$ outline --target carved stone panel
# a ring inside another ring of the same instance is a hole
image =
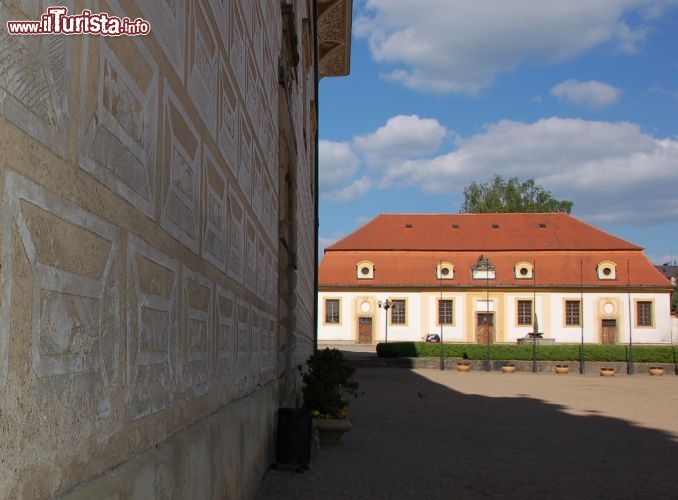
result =
[[[246,219],[245,234],[246,238],[245,243],[245,286],[251,291],[256,293],[257,273],[257,234],[256,227],[252,219],[248,216]]]
[[[239,157],[238,150],[238,140],[240,132],[240,111],[237,94],[232,83],[228,68],[222,58],[220,66],[220,91],[219,108],[218,141],[219,148],[226,162],[234,177],[237,178],[238,174]]]
[[[143,14],[144,19],[151,23],[153,34],[162,48],[165,56],[170,62],[179,79],[183,81],[184,75],[185,53],[185,35],[187,14],[185,0],[156,0],[152,2],[145,0],[134,0]]]
[[[266,275],[266,262],[268,254],[266,247],[265,241],[260,237],[258,241],[256,282],[257,282],[256,288],[257,296],[263,299],[266,297],[266,290],[267,286]]]
[[[217,370],[220,376],[221,381],[225,382],[234,365],[235,355],[237,323],[236,322],[237,317],[235,299],[233,293],[221,287],[217,287],[216,300],[216,308],[217,328],[216,339],[217,361]]]
[[[213,286],[210,280],[196,273],[184,266],[183,273],[183,303],[184,319],[182,323],[184,341],[186,342],[186,361],[187,381],[190,387],[190,396],[195,397],[202,396],[208,392],[210,374],[212,370],[211,361],[213,330]]]
[[[245,232],[244,227],[245,211],[242,203],[234,190],[230,188],[228,201],[229,209],[228,230],[229,246],[228,269],[228,274],[231,278],[239,283],[243,283],[244,260],[245,250]]]
[[[250,337],[251,333],[250,320],[250,304],[242,299],[238,298],[236,302],[237,316],[237,363],[241,366],[249,366],[251,347]]]
[[[174,398],[178,378],[177,363],[177,339],[179,271],[177,261],[164,254],[136,236],[128,236],[127,260],[127,366],[128,416],[131,421],[154,413],[170,406]]]
[[[248,128],[243,126],[241,129],[240,150],[240,161],[238,175],[238,182],[244,194],[246,203],[250,203],[252,194],[252,181],[253,159],[253,148],[252,135]]]
[[[32,301],[24,306],[30,311],[31,335],[30,364],[37,379],[57,377],[70,378],[74,390],[89,386],[89,402],[94,394],[101,398],[92,413],[103,412],[106,417],[110,406],[110,387],[117,379],[120,333],[118,263],[120,240],[119,228],[55,195],[8,169],[6,173],[1,232],[0,313],[0,389],[6,379],[11,324],[12,286],[30,290]],[[13,276],[14,248],[22,248],[30,266],[31,276]],[[88,248],[84,255],[77,248]],[[74,245],[76,240],[82,247]]]
[[[223,44],[228,53],[230,46],[231,24],[232,15],[231,10],[234,4],[231,0],[208,0],[216,21]]]
[[[168,232],[194,252],[198,253],[200,232],[201,166],[201,138],[175,94],[166,82],[164,100],[165,118],[162,171],[163,183],[163,200],[161,224]]]
[[[205,178],[206,194],[203,222],[204,226],[202,252],[204,258],[223,272],[226,272],[228,241],[227,235],[228,205],[228,186],[226,177],[212,154],[206,148],[203,155],[203,174]]]
[[[73,37],[56,35],[26,36],[10,36],[4,25],[0,31],[0,114],[31,136],[43,143],[62,158],[66,158],[68,154],[68,136],[70,120],[70,100],[69,96],[72,68],[72,47]],[[0,19],[4,20],[38,20],[41,13],[37,2],[5,2],[0,3]],[[71,12],[74,3],[70,0],[57,3],[66,6]]]
[[[252,194],[252,207],[259,221],[263,221],[263,208],[262,204],[264,203],[263,192],[263,182],[264,169],[260,154],[256,148],[255,150],[254,159],[252,171],[253,171]]]
[[[237,9],[233,9],[234,14],[231,26],[231,32],[230,55],[229,59],[230,65],[235,75],[235,80],[240,90],[243,95],[245,91],[246,73],[246,56],[247,52],[246,45],[246,37],[241,15]]]
[[[125,37],[123,43],[109,44],[105,37],[84,36],[82,54],[79,147],[79,165],[148,217],[153,217],[155,206],[155,169],[157,125],[158,71],[156,64],[138,37]],[[98,86],[91,85],[92,74],[98,70]]]
[[[253,304],[250,309],[250,343],[251,349],[250,353],[249,370],[257,375],[260,371],[261,367],[261,351],[262,335],[261,328],[262,324],[260,311]]]
[[[215,137],[218,84],[219,54],[216,37],[201,2],[196,2],[191,4],[192,17],[191,41],[189,59],[187,89],[202,119],[211,135]]]

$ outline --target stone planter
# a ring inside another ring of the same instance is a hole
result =
[[[511,364],[506,364],[502,366],[502,371],[505,373],[513,373],[517,370],[516,369],[515,365]]]
[[[558,374],[565,374],[569,373],[569,365],[559,364],[558,363],[555,367],[555,373]]]
[[[611,377],[615,375],[615,371],[614,368],[605,368],[605,367],[600,369],[600,376],[609,377]]]
[[[652,376],[663,376],[664,372],[664,368],[662,367],[649,367],[649,374]]]
[[[313,423],[318,432],[319,440],[319,444],[321,448],[334,447],[337,443],[343,434],[351,429],[352,425],[348,419],[324,419],[314,418]]]
[[[458,362],[457,365],[457,371],[465,373],[470,371],[470,363],[468,362]]]

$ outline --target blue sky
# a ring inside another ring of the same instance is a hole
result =
[[[487,182],[495,172],[505,177],[533,178],[557,198],[574,201],[572,215],[645,248],[647,256],[657,264],[678,259],[678,0],[388,0],[354,0],[351,75],[343,78],[326,78],[320,81],[320,249],[350,233],[380,213],[457,213],[463,200],[463,188],[472,181]]]

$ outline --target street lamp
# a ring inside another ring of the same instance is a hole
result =
[[[474,279],[482,277],[484,273],[486,284],[486,314],[482,323],[485,328],[486,338],[486,371],[491,371],[490,333],[490,326],[494,324],[494,321],[490,319],[489,285],[490,276],[492,273],[492,279],[494,279],[495,268],[489,260],[481,254],[475,264],[471,268],[472,276]]]
[[[388,299],[387,298],[384,302],[380,301],[378,301],[378,305],[379,307],[384,309],[385,311],[385,343],[388,343],[388,311],[391,307],[392,306],[392,302]]]

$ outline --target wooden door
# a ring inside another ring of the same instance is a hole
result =
[[[483,344],[492,343],[494,339],[494,313],[477,313],[476,340],[478,344]]]
[[[359,322],[358,343],[363,344],[372,344],[372,317],[359,317]]]
[[[616,344],[616,319],[603,319],[601,327],[601,344]]]

